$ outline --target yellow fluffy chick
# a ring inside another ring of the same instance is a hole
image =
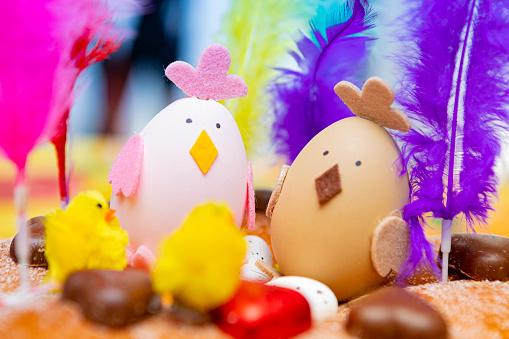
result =
[[[71,201],[66,210],[59,209],[47,215],[45,224],[46,236],[45,254],[49,267],[47,280],[59,282],[64,282],[71,273],[82,270],[93,269],[123,269],[127,265],[125,248],[128,242],[128,237],[126,232],[120,228],[118,221],[114,214],[115,211],[110,209],[107,202],[98,191],[89,191],[79,195]]]
[[[153,277],[154,289],[159,293],[169,293],[184,306],[203,312],[210,310],[228,301],[234,294],[240,282],[239,277],[243,259],[246,252],[246,244],[242,233],[235,225],[232,215],[226,206],[209,203],[198,207],[191,213],[181,228],[175,231],[172,236],[163,240]]]

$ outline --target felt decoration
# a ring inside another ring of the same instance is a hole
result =
[[[121,229],[113,210],[109,209],[108,203],[100,193],[95,190],[80,194],[72,200],[65,211],[59,209],[47,215],[45,224],[46,232],[45,255],[49,265],[49,269],[46,279],[50,281],[64,282],[71,273],[82,270],[97,269],[110,269],[121,270],[125,268],[127,263],[125,246],[129,243],[127,233]]]
[[[232,56],[231,72],[241,76],[249,86],[250,90],[246,97],[224,101],[225,106],[233,115],[239,127],[248,157],[255,152],[258,145],[268,139],[269,131],[269,126],[267,122],[267,113],[271,111],[270,100],[266,92],[267,85],[277,74],[274,67],[285,64],[288,60],[287,50],[291,48],[292,43],[291,34],[307,23],[314,13],[317,0],[245,0],[241,1],[232,1],[232,7],[222,20],[223,24],[218,40],[228,47]]]
[[[341,192],[341,184],[339,172],[339,167],[337,163],[317,178],[315,180],[315,186],[319,203],[322,205],[324,204]]]
[[[282,167],[276,183],[268,203],[266,211],[266,216],[270,218],[272,218],[272,214],[276,204],[277,204],[279,197],[281,193],[284,182],[289,169],[291,167],[287,165],[283,165]]]
[[[126,197],[132,196],[135,194],[140,175],[143,155],[143,138],[139,135],[134,135],[125,144],[115,160],[109,173],[107,180],[112,186],[113,193],[117,195],[122,194]]]
[[[398,216],[390,216],[383,219],[375,230],[371,248],[371,255],[374,268],[380,276],[387,276],[390,272],[392,270],[398,271],[402,265],[406,260],[410,241],[409,230],[404,220]]]
[[[199,59],[196,69],[187,63],[180,61],[176,61],[170,64],[166,69],[165,73],[168,78],[188,96],[194,96],[200,99],[209,99],[218,100],[241,97],[247,95],[247,87],[244,81],[240,76],[233,74],[227,75],[230,65],[231,58],[228,49],[222,45],[214,43],[206,47],[203,51]]]
[[[183,305],[201,312],[208,311],[228,301],[236,291],[240,283],[239,277],[243,259],[246,253],[246,245],[242,232],[236,227],[231,214],[226,206],[209,203],[195,208],[181,227],[170,237],[162,241],[155,269],[152,276],[153,280],[154,290],[159,293],[171,293],[175,299]]]
[[[218,150],[217,149],[208,135],[205,130],[203,130],[194,144],[190,151],[190,153],[196,162],[203,174],[205,175],[208,171],[212,165],[218,154]]]
[[[253,183],[253,179],[252,166],[250,161],[248,161],[247,176],[247,205],[245,206],[251,206],[251,207],[255,205],[255,192]],[[254,230],[255,226],[255,221],[256,213],[255,208],[247,208],[247,219],[248,229],[250,230]]]
[[[448,258],[450,246],[452,220],[461,215],[465,218],[470,229],[477,223],[485,224],[496,192],[497,180],[494,170],[495,161],[500,154],[502,131],[507,131],[508,123],[507,111],[509,82],[506,73],[509,57],[507,39],[509,32],[509,23],[505,1],[470,0],[460,1],[408,0],[409,9],[406,18],[407,32],[401,39],[405,44],[405,49],[398,59],[404,70],[400,92],[397,97],[412,121],[418,122],[417,127],[401,137],[404,162],[411,168],[412,202],[404,208],[403,218],[411,225],[411,253],[404,273],[408,275],[426,258],[428,263],[433,266],[435,256],[423,233],[424,214],[430,213],[436,218],[442,218],[442,280],[447,282]]]
[[[127,255],[127,263],[128,267],[149,272],[151,271],[156,259],[154,255],[150,249],[146,245],[142,245],[134,252],[129,248],[126,249]]]
[[[317,134],[332,123],[352,115],[350,111],[335,94],[333,89],[338,80],[347,80],[359,85],[366,76],[369,52],[368,44],[371,39],[366,35],[368,30],[374,26],[373,21],[375,15],[369,7],[363,5],[360,0],[356,0],[340,7],[334,12],[328,13],[327,20],[327,25],[325,37],[319,29],[320,16],[311,23],[311,37],[301,36],[296,42],[298,51],[291,51],[290,55],[295,59],[299,69],[279,68],[280,73],[269,88],[275,116],[273,127],[273,137],[277,147],[276,151],[285,157],[289,163],[293,162],[305,145]]]
[[[367,80],[363,86],[362,91],[354,85],[347,81],[341,81],[334,87],[334,91],[356,116],[364,117],[380,125],[380,126],[405,132],[410,131],[411,125],[406,115],[399,110],[391,107],[394,100],[394,91],[386,81],[378,77],[372,77]]]
[[[275,269],[273,265],[270,265],[266,262],[260,259],[258,259],[255,263],[254,265],[264,274],[271,280],[272,280],[281,276],[281,273]]]

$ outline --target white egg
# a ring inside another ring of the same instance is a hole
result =
[[[190,212],[199,205],[209,202],[227,203],[234,217],[235,223],[240,226],[243,219],[247,194],[247,161],[245,149],[239,130],[231,113],[221,104],[213,100],[202,100],[192,97],[178,100],[166,107],[152,119],[140,133],[144,143],[140,177],[135,194],[131,197],[112,195],[111,206],[115,210],[121,226],[129,233],[130,245],[135,248],[144,244],[154,252],[162,238],[170,234],[181,225]],[[204,175],[190,151],[203,131],[208,135],[218,153],[209,170]]]
[[[264,273],[255,265],[258,260],[263,261],[272,267],[274,264],[272,254],[270,249],[266,242],[260,237],[250,235],[252,236],[246,236],[245,238],[247,245],[246,259],[248,262],[242,266],[241,271],[241,278],[245,280],[265,283],[272,279]]]
[[[304,277],[292,276],[285,276],[273,280],[265,285],[282,287],[294,290],[302,294],[309,303],[313,320],[318,321],[325,320],[336,315],[338,310],[338,301],[331,289],[322,283],[316,280]]]

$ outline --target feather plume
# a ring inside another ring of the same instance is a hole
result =
[[[447,279],[447,255],[450,245],[451,221],[459,215],[463,215],[470,229],[477,223],[485,224],[497,187],[497,178],[494,172],[494,164],[501,151],[501,134],[508,129],[509,79],[506,75],[509,60],[508,45],[509,28],[508,11],[503,0],[455,0],[451,1],[431,0],[406,0],[410,7],[407,16],[408,34],[401,39],[405,45],[405,54],[397,57],[404,70],[402,88],[397,97],[416,127],[402,137],[404,162],[411,167],[412,202],[404,208],[404,218],[411,226],[412,245],[404,276],[409,274],[419,265],[426,262],[434,267],[434,255],[424,236],[422,227],[425,213],[432,213],[434,217],[442,219],[442,249],[444,260],[442,279]]]
[[[260,142],[267,139],[269,132],[268,124],[263,121],[269,111],[269,100],[264,89],[277,73],[273,67],[286,57],[286,51],[292,44],[291,34],[307,22],[314,13],[313,4],[316,0],[245,0],[241,1],[234,1],[231,10],[226,14],[220,36],[220,41],[227,46],[231,54],[231,63],[230,72],[241,76],[249,87],[249,93],[246,97],[226,100],[225,105],[233,115],[238,125],[248,154],[253,154]]]
[[[0,6],[0,40],[3,46],[0,55],[0,147],[2,154],[16,165],[17,169],[14,192],[14,202],[17,227],[19,231],[17,253],[22,267],[26,267],[28,259],[28,235],[25,220],[26,203],[25,170],[27,157],[31,150],[45,137],[44,131],[52,128],[51,124],[58,120],[61,113],[52,109],[56,98],[53,86],[65,54],[66,46],[57,36],[60,28],[54,14],[49,7],[53,0],[27,0],[23,1],[1,1]],[[28,283],[25,269],[20,269],[21,289],[27,288]]]
[[[26,160],[29,153],[37,144],[54,138],[66,123],[71,103],[70,96],[81,64],[75,64],[74,59],[79,58],[80,54],[75,52],[75,42],[86,33],[91,35],[98,24],[86,25],[93,10],[89,6],[96,3],[95,10],[103,6],[100,0],[25,0],[21,1],[0,1],[0,40],[3,47],[0,53],[0,144],[1,154],[9,159],[16,165],[18,170],[15,183],[14,195],[17,226],[19,231],[19,245],[17,249],[22,265],[26,265],[28,257],[28,242],[25,222],[26,200],[25,175]],[[83,54],[100,56],[90,60],[98,60],[103,52],[99,52],[97,48],[93,48]],[[22,289],[27,287],[26,270],[20,269]],[[104,47],[99,37],[97,46]],[[98,38],[97,34],[90,37]]]
[[[57,78],[54,84],[56,99],[52,109],[57,112],[58,120],[53,123],[49,124],[50,128],[47,133],[50,141],[54,144],[58,160],[60,194],[63,208],[67,205],[69,201],[66,147],[69,113],[72,105],[72,94],[75,83],[80,74],[91,65],[104,59],[119,48],[123,38],[127,32],[114,28],[113,19],[114,12],[123,11],[130,15],[135,14],[142,4],[142,1],[120,0],[111,1],[101,0],[58,0],[53,3],[52,8],[61,25],[60,38],[66,43],[67,47],[64,59],[57,71]]]
[[[54,15],[48,8],[49,0],[3,1],[0,6],[0,40],[3,46],[0,55],[0,146],[5,155],[9,159],[20,169],[24,169],[28,154],[36,144],[47,126],[47,122],[58,118],[50,114],[59,114],[51,110],[51,104],[54,99],[52,86],[56,75],[57,68],[61,61],[64,47],[58,40],[55,30]]]
[[[360,87],[367,74],[369,41],[373,39],[366,35],[368,30],[374,26],[373,22],[375,15],[371,9],[359,0],[355,0],[340,7],[325,18],[324,12],[311,23],[311,37],[301,35],[296,42],[298,50],[289,53],[297,63],[299,70],[295,70],[287,68],[278,68],[280,73],[271,86],[269,90],[272,97],[275,120],[273,126],[273,133],[278,153],[287,157],[288,161],[292,162],[307,143],[318,133],[329,125],[346,117],[353,116],[349,109],[333,91],[334,85],[341,80],[347,80]],[[326,21],[325,35],[321,32],[320,25]]]

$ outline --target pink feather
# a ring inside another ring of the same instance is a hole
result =
[[[247,197],[246,202],[247,218],[248,230],[254,230],[255,226],[255,193],[254,189],[253,180],[252,166],[250,161],[248,161],[247,178]]]
[[[72,103],[72,93],[77,77],[89,66],[104,59],[119,48],[122,40],[127,32],[119,30],[113,26],[113,16],[114,12],[118,13],[121,9],[126,9],[134,14],[138,12],[143,1],[123,0],[108,1],[104,0],[54,0],[61,5],[54,8],[60,20],[61,26],[61,39],[66,42],[68,49],[65,55],[65,59],[59,70],[59,77],[55,84],[56,95],[57,99],[54,106],[55,111],[61,113],[56,116],[58,120],[49,125],[53,127],[47,131],[48,137],[54,145],[57,153],[58,161],[60,190],[61,200],[65,206],[68,201],[68,177],[66,169],[66,146],[69,115]]]
[[[47,123],[57,121],[62,113],[52,109],[52,105],[55,100],[55,94],[53,87],[57,74],[57,70],[63,59],[65,47],[58,38],[56,31],[55,16],[49,9],[50,0],[25,0],[23,1],[2,1],[0,5],[0,40],[3,47],[0,53],[0,146],[5,156],[13,162],[20,170],[24,170],[27,156],[32,149],[41,139],[45,130],[52,127]]]

